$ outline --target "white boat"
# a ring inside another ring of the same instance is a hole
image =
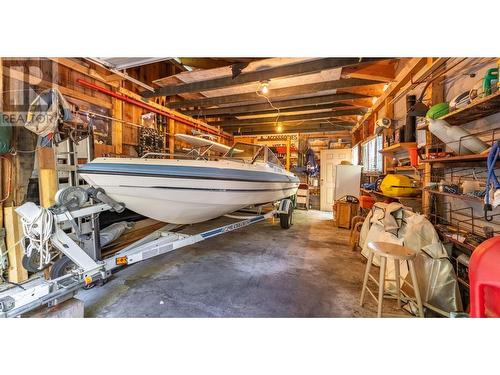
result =
[[[150,154],[140,158],[98,158],[80,167],[79,174],[92,186],[104,189],[107,195],[119,202],[123,202],[127,208],[145,216],[161,221],[176,224],[187,224],[205,221],[254,205],[277,201],[295,195],[300,181],[294,174],[284,169],[274,154],[265,146],[250,144],[236,143],[225,155],[214,159],[201,152],[190,155],[191,159],[179,158],[166,159],[150,158]]]

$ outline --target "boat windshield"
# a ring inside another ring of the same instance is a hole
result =
[[[226,158],[233,158],[242,160],[246,162],[252,163],[256,161],[262,162],[266,162],[272,164],[282,167],[281,163],[274,153],[267,147],[262,145],[242,143],[236,142],[232,147],[225,155]]]
[[[225,155],[224,157],[241,159],[248,162],[252,162],[254,158],[259,151],[263,146],[254,144],[241,143],[237,142],[231,148]]]

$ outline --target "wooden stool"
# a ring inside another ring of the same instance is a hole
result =
[[[379,242],[368,242],[369,254],[364,276],[363,286],[361,296],[360,305],[363,306],[365,294],[367,290],[378,304],[378,317],[382,317],[382,310],[385,285],[385,281],[395,281],[396,285],[396,296],[398,308],[401,308],[401,287],[405,282],[414,290],[416,301],[418,308],[418,316],[424,317],[423,309],[414,263],[417,253],[409,248],[399,245],[391,243]],[[404,279],[402,285],[400,282],[400,261],[406,261],[408,266],[412,281],[411,285]],[[370,272],[374,255],[380,256],[380,269],[379,282],[370,273]],[[394,260],[395,274],[395,280],[390,280],[385,278],[386,265],[388,259]],[[379,288],[378,295],[378,299],[367,286],[369,278],[377,284]]]

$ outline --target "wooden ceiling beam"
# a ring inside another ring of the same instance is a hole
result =
[[[343,79],[302,85],[270,90],[268,98],[274,102],[276,100],[285,100],[292,96],[319,93],[325,91],[359,86],[380,85],[380,82],[375,80],[369,80],[354,78],[349,79]],[[168,103],[169,108],[176,108],[203,107],[242,102],[254,101],[260,103],[268,102],[266,98],[258,95],[254,92],[214,97],[209,97],[201,99],[185,100]]]
[[[362,66],[356,67],[347,67],[342,70],[342,76],[353,78],[375,79],[384,82],[390,82],[395,80],[396,72],[396,68],[398,60],[385,60],[370,64],[366,64]]]
[[[178,58],[181,63],[186,66],[203,69],[211,69],[218,68],[231,65],[232,62],[223,59],[201,58],[193,57],[195,58],[187,57]]]
[[[273,105],[277,108],[281,109],[305,106],[315,106],[321,104],[349,101],[353,101],[355,99],[365,99],[370,98],[365,95],[353,93],[344,93],[340,94],[323,95],[297,99],[287,100],[273,100]],[[228,107],[224,107],[198,110],[200,109],[181,111],[187,115],[197,115],[201,112],[204,116],[233,115],[249,113],[266,110],[272,107],[266,101],[266,103],[256,104],[239,105]]]
[[[89,77],[114,87],[118,87],[118,85],[115,81],[110,79],[114,74],[107,75],[103,74],[99,74],[96,70],[84,65],[84,64],[80,63],[69,58],[47,58],[56,63],[76,71]]]
[[[293,133],[325,132],[339,132],[339,137],[341,133],[341,135],[346,138],[350,137],[349,129],[344,127],[346,126],[341,124],[335,126],[326,122],[321,124],[304,124],[296,126],[282,126],[280,131],[273,126],[259,127],[243,128],[234,130],[233,135],[245,135],[268,134]]]
[[[402,70],[400,71],[395,80],[395,82],[391,83],[387,89],[377,100],[366,114],[360,119],[356,125],[352,130],[352,132],[356,131],[360,126],[385,105],[386,99],[389,97],[395,96],[401,88],[402,88],[409,82],[413,79],[415,74],[419,72],[427,63],[427,58],[412,58]]]
[[[316,73],[324,70],[338,68],[366,63],[381,60],[381,58],[320,58],[294,63],[288,64],[246,73],[244,72],[235,77],[231,76],[226,76],[186,83],[168,85],[157,89],[153,92],[147,91],[142,91],[141,96],[148,98],[158,96],[170,96],[192,92],[201,92],[233,86],[277,78]]]
[[[345,109],[360,108],[344,103],[329,103],[325,104],[322,104],[311,106],[292,107],[284,108],[280,109],[280,116],[287,116],[298,112],[307,111],[314,111],[312,110],[321,111],[319,110],[327,111]],[[269,106],[267,110],[251,112],[240,114],[228,114],[215,116],[221,119],[235,119],[235,117],[244,116],[255,116],[271,114],[277,115],[277,111]],[[203,110],[201,113],[205,116]]]
[[[343,110],[335,111],[330,111],[298,115],[283,116],[279,116],[278,122],[290,122],[307,120],[322,119],[333,118],[338,116],[351,115],[363,115],[366,111],[361,108],[354,108],[352,109]],[[229,120],[209,122],[212,126],[221,126],[225,127],[234,126],[246,126],[254,124],[272,123],[276,122],[276,117],[268,117],[264,118],[259,118],[240,120]]]
[[[346,131],[350,131],[350,130],[355,124],[355,122],[347,121],[343,121],[336,118],[329,119],[323,119],[317,120],[301,121],[289,122],[280,124],[282,128],[286,128],[295,127],[305,126],[326,125],[339,127]],[[270,123],[266,123],[264,124],[257,124],[246,126],[241,126],[223,127],[224,131],[230,134],[231,133],[237,131],[246,131],[250,130],[273,129],[276,127],[276,124]]]

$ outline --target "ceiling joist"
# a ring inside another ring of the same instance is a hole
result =
[[[360,119],[356,125],[352,130],[354,132],[366,121],[375,113],[382,108],[388,98],[397,94],[400,89],[405,85],[412,80],[414,75],[419,71],[420,71],[427,61],[427,58],[412,58],[402,70],[398,74],[395,80],[395,82],[388,86],[388,88],[383,94],[379,96],[377,100],[366,114]]]
[[[281,110],[287,108],[311,106],[312,107],[322,104],[332,103],[346,101],[351,101],[355,99],[365,99],[370,97],[361,94],[351,93],[343,93],[339,94],[323,95],[297,99],[287,100],[273,100],[273,106]],[[205,116],[234,115],[252,113],[269,109],[270,106],[268,102],[259,104],[239,105],[227,107],[215,108],[199,110],[186,110],[182,112],[187,115],[197,115],[202,114]]]
[[[273,126],[264,126],[244,128],[234,130],[233,135],[245,135],[268,134],[291,133],[327,132],[341,132],[343,137],[350,137],[349,128],[344,124],[340,123],[334,125],[326,122],[319,124],[303,124],[295,126],[282,126],[280,130]]]
[[[300,112],[315,111],[321,112],[342,109],[350,109],[355,107],[346,103],[328,103],[326,104],[322,104],[311,106],[292,107],[280,109],[280,116],[285,116],[293,114],[299,114]],[[240,114],[229,114],[216,116],[219,118],[229,119],[233,119],[236,117],[273,115],[274,118],[277,114],[277,110],[272,108],[273,107],[268,106],[268,109],[259,111],[251,112]]]
[[[210,122],[211,125],[216,126],[228,127],[231,126],[245,126],[253,124],[274,123],[277,119],[279,123],[280,122],[288,122],[308,120],[319,119],[333,118],[338,116],[353,115],[362,115],[367,111],[360,108],[349,109],[336,111],[330,111],[315,113],[296,115],[273,117],[257,118],[241,120],[229,120]]]
[[[290,122],[280,124],[282,128],[288,129],[292,127],[299,128],[297,127],[309,126],[314,127],[312,126],[325,125],[339,127],[346,131],[350,131],[355,122],[349,121],[345,121],[334,118],[329,119],[324,119],[305,121],[300,121]],[[266,124],[255,124],[247,126],[242,126],[224,127],[224,131],[228,133],[244,131],[271,130],[277,128],[277,124],[264,123]]]
[[[270,100],[284,100],[288,97],[317,93],[330,90],[359,86],[380,85],[381,81],[352,78],[350,79],[343,79],[302,85],[270,90],[268,96]],[[219,105],[240,102],[254,101],[262,103],[267,101],[266,97],[259,95],[255,92],[248,93],[222,96],[191,100],[185,100],[168,103],[168,107],[175,109],[181,108],[214,106]]]
[[[170,96],[192,92],[200,92],[255,82],[290,76],[316,73],[325,70],[357,65],[381,60],[381,58],[321,58],[319,59],[314,59],[301,62],[288,64],[250,72],[243,72],[235,77],[229,76],[219,77],[187,83],[174,84],[165,86],[157,89],[153,92],[146,91],[141,93],[143,96],[148,98],[158,96]]]
[[[390,82],[395,80],[396,70],[398,60],[382,60],[384,61],[379,61],[372,64],[366,64],[362,66],[347,67],[342,70],[342,75],[352,78],[356,78],[373,79],[385,82]]]

